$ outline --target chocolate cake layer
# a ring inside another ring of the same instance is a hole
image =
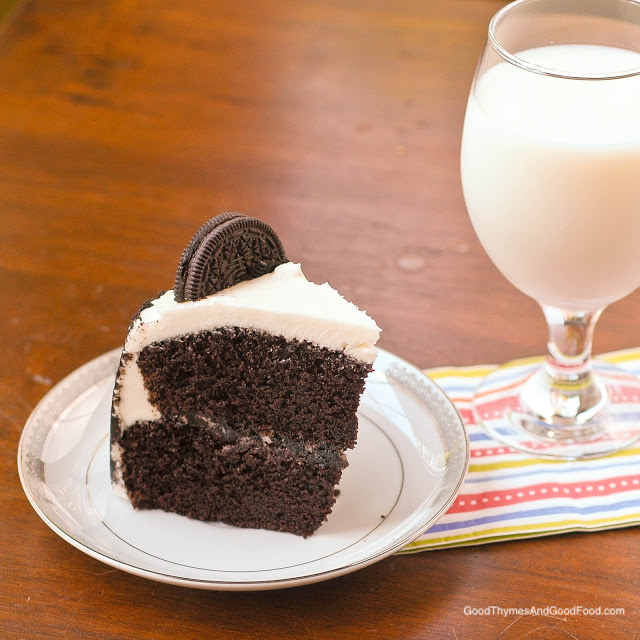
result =
[[[121,441],[123,454],[123,477],[134,508],[157,508],[205,521],[219,521],[235,526],[267,529],[309,536],[325,521],[335,502],[334,486],[339,482],[342,471],[347,465],[344,455],[335,448],[320,446],[310,449],[300,442],[288,442],[281,438],[265,439],[257,434],[242,434],[228,426],[217,424],[201,416],[179,416],[175,415],[157,421],[136,423],[124,431]]]
[[[277,436],[314,445],[324,443],[331,447],[345,449],[355,446],[357,434],[357,409],[365,378],[372,366],[336,351],[266,333],[234,327],[201,332],[147,345],[139,354],[138,363],[150,401],[165,416],[170,416],[179,406],[181,414],[197,413],[214,416],[219,420],[250,432]]]

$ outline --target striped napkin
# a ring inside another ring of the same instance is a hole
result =
[[[556,534],[572,531],[595,531],[640,524],[640,443],[609,457],[570,462],[540,459],[510,448],[494,440],[474,422],[471,401],[475,387],[493,367],[484,365],[471,367],[431,369],[424,372],[444,390],[456,406],[467,428],[471,446],[469,471],[457,498],[440,520],[419,538],[403,549],[402,553]],[[599,357],[640,376],[640,348],[607,354]]]

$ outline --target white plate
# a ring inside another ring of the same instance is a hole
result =
[[[359,410],[359,434],[357,446],[348,453],[349,465],[342,477],[339,497],[327,522],[308,539],[285,533],[237,528],[218,523],[206,523],[155,510],[135,512],[128,501],[116,496],[110,486],[108,445],[110,398],[120,350],[114,350],[82,366],[54,387],[38,405],[25,425],[18,451],[18,465],[23,488],[35,510],[54,531],[78,549],[111,566],[151,579],[184,586],[223,590],[253,590],[283,588],[332,578],[374,563],[405,546],[437,521],[453,500],[463,480],[468,463],[469,445],[459,414],[442,391],[420,371],[392,354],[379,349],[374,371],[369,377]]]

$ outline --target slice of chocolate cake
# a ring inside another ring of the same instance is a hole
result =
[[[270,227],[261,221],[236,214],[222,214],[202,226],[184,252],[179,265],[174,289],[143,305],[130,326],[117,374],[112,405],[111,458],[113,486],[131,501],[135,508],[161,509],[194,518],[245,527],[263,528],[309,536],[325,521],[335,502],[335,488],[347,463],[345,451],[355,445],[358,425],[356,412],[367,374],[371,371],[380,330],[374,321],[327,284],[317,285],[306,280],[299,265],[287,261],[279,239]]]

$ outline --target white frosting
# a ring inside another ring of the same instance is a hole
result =
[[[137,364],[137,352],[125,365],[121,373],[120,382],[120,401],[117,410],[124,427],[137,421],[149,421],[159,419],[161,416],[160,412],[149,402],[142,375]]]
[[[142,311],[131,327],[125,343],[125,351],[133,355],[122,371],[119,412],[124,427],[137,421],[158,419],[161,415],[148,401],[142,377],[137,366],[137,354],[146,346],[152,343],[184,334],[228,326],[235,326],[262,331],[336,350],[367,363],[372,363],[376,356],[375,344],[381,331],[372,319],[327,284],[319,285],[306,280],[299,264],[287,262],[279,266],[271,273],[258,278],[240,283],[204,299],[196,301],[176,302],[173,291],[167,292]]]

